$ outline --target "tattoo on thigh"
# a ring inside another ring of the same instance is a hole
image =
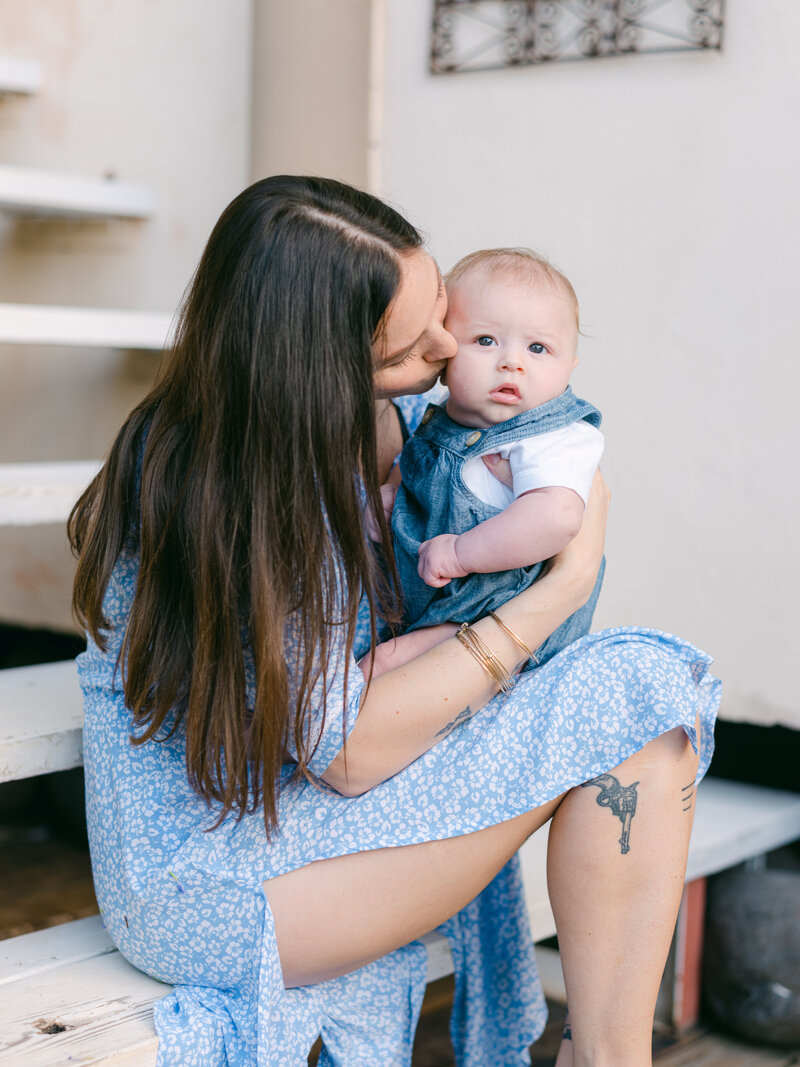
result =
[[[598,805],[609,808],[622,822],[622,835],[619,840],[622,855],[630,852],[630,825],[637,808],[637,791],[638,781],[628,786],[622,786],[616,778],[609,774],[603,774],[582,784],[582,787],[596,786],[601,790],[597,800]]]
[[[469,705],[457,715],[455,719],[450,722],[437,732],[435,736],[440,737],[446,736],[453,732],[455,729],[471,719],[475,712]]]
[[[681,792],[682,808],[683,812],[690,811],[693,805],[695,782],[694,780],[686,786],[682,788]]]

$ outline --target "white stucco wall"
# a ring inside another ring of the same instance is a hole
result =
[[[681,633],[712,653],[725,686],[723,716],[800,725],[800,699],[793,674],[800,634],[796,613],[800,592],[796,551],[800,506],[798,498],[796,393],[800,387],[798,273],[800,147],[795,133],[800,102],[796,63],[800,8],[783,0],[728,4],[724,52],[630,57],[433,78],[427,71],[431,0],[375,0],[385,9],[386,57],[383,92],[380,190],[424,227],[443,268],[475,247],[527,243],[549,254],[572,278],[581,301],[584,338],[574,386],[604,411],[608,453],[603,466],[615,494],[607,548],[609,567],[595,625],[638,623]]]
[[[0,97],[0,163],[98,177],[108,174],[153,188],[154,216],[145,221],[23,221],[0,217],[0,302],[174,311],[210,231],[223,206],[250,180],[253,0],[161,0],[157,3],[99,0],[0,0],[0,54],[39,61],[43,70],[42,90],[33,97]],[[0,463],[101,457],[127,411],[146,392],[158,362],[155,354],[0,345]],[[26,531],[0,530],[0,620],[69,627],[68,593],[71,573],[62,530],[43,527]]]

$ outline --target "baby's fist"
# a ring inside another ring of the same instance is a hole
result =
[[[419,575],[426,584],[435,588],[443,587],[453,578],[466,576],[468,572],[460,564],[456,549],[457,535],[449,534],[442,534],[422,543],[419,549],[419,557],[418,570]]]

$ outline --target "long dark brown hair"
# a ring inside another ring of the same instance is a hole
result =
[[[276,828],[276,786],[289,741],[299,755],[298,773],[305,773],[319,732],[311,729],[311,700],[323,700],[334,649],[352,650],[359,597],[366,592],[373,620],[382,595],[380,576],[364,532],[364,496],[379,524],[387,552],[389,539],[379,498],[372,345],[400,279],[399,255],[421,247],[421,235],[394,210],[368,194],[329,179],[277,176],[254,183],[228,206],[214,229],[183,303],[174,346],[148,396],[132,411],[115,440],[104,467],[76,504],[69,521],[70,541],[79,560],[73,595],[73,612],[99,647],[108,648],[103,603],[112,570],[122,551],[139,552],[138,580],[120,658],[126,703],[132,712],[132,741],[137,744],[185,733],[187,776],[198,794],[239,815],[262,804],[268,834]],[[253,671],[255,695],[248,708],[248,669]]]

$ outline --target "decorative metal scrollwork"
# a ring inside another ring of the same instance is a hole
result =
[[[431,69],[437,74],[630,54],[721,48],[724,17],[724,0],[434,0]]]

